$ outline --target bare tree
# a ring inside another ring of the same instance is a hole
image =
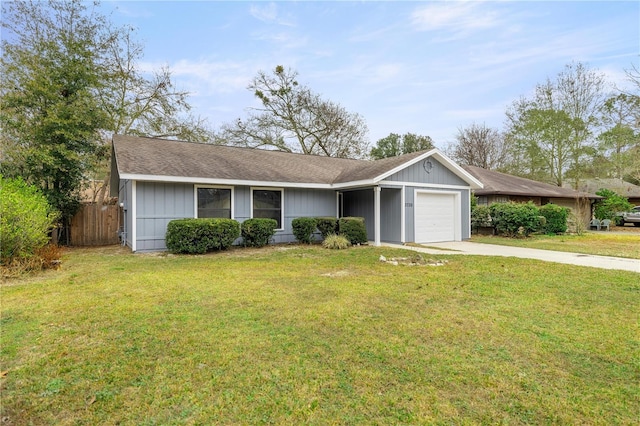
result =
[[[152,72],[149,78],[141,74],[138,63],[143,53],[143,46],[132,38],[133,32],[131,28],[124,27],[111,30],[111,42],[107,46],[108,52],[104,60],[106,75],[98,95],[102,108],[107,114],[109,118],[106,128],[107,132],[119,134],[130,134],[155,137],[172,138],[196,142],[209,142],[212,136],[205,120],[190,114],[191,107],[188,101],[189,93],[175,88],[170,69],[166,66]]]
[[[484,124],[481,125],[473,123],[465,128],[459,128],[455,144],[450,151],[453,158],[459,163],[469,165],[480,167],[490,170],[500,169],[504,164],[507,157],[507,149],[504,136],[501,132],[496,129],[488,127]]]
[[[308,88],[299,84],[296,72],[278,65],[272,75],[260,71],[248,87],[261,102],[262,106],[258,108],[252,108],[248,118],[224,125],[218,137],[230,144],[259,148],[268,147],[284,151],[344,158],[361,158],[368,154],[367,126],[363,118],[358,114],[350,113],[338,104],[323,99]]]

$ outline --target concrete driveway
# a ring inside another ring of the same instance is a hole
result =
[[[573,253],[515,247],[476,243],[466,241],[458,242],[429,243],[421,247],[408,246],[393,244],[381,244],[386,246],[406,249],[429,254],[442,254],[500,256],[534,259],[558,263],[609,269],[613,269],[629,271],[640,273],[640,260],[632,259]]]

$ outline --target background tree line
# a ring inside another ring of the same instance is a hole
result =
[[[576,188],[581,180],[594,177],[623,179],[636,184],[640,184],[640,74],[636,67],[626,71],[631,87],[630,91],[620,90],[607,83],[603,74],[589,68],[584,63],[569,63],[556,77],[536,86],[533,96],[517,99],[507,108],[504,130],[496,129],[474,123],[465,128],[460,128],[455,142],[446,149],[453,158],[463,164],[478,166],[561,186],[567,183]]]

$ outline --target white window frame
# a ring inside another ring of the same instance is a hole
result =
[[[230,190],[231,198],[230,197],[231,207],[231,219],[235,219],[235,207],[234,209],[235,201],[235,191],[233,186],[209,185],[194,185],[194,218],[198,218],[198,189],[202,188],[225,189]]]
[[[281,191],[281,219],[280,217],[281,228],[276,229],[276,231],[283,231],[285,228],[284,218],[285,216],[284,212],[285,208],[284,209],[285,203],[285,193],[284,188],[280,187],[250,187],[250,217],[254,219],[254,199],[253,195],[255,190]]]

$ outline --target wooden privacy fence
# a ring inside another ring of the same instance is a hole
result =
[[[71,220],[70,239],[71,245],[76,246],[86,246],[109,245],[118,243],[118,230],[120,226],[120,209],[118,205],[83,204],[78,212]]]

